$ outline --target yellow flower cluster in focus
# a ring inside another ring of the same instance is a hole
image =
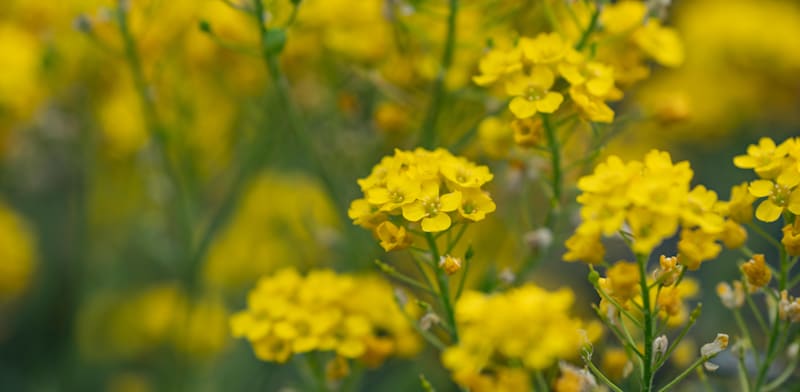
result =
[[[462,157],[457,157],[442,148],[432,151],[419,148],[413,151],[396,150],[393,156],[384,157],[373,169],[370,175],[358,182],[365,197],[352,202],[348,214],[355,224],[373,230],[387,251],[402,248],[410,238],[407,228],[417,223],[424,232],[439,232],[449,229],[455,221],[472,222],[483,220],[487,214],[495,210],[496,206],[488,193],[481,188],[494,177],[487,167],[478,165]]]
[[[789,138],[777,146],[771,138],[761,138],[758,145],[750,145],[747,150],[747,155],[741,155],[734,158],[734,166],[745,169],[752,169],[761,179],[750,182],[748,189],[750,194],[757,198],[767,197],[759,205],[755,212],[756,218],[765,222],[775,222],[785,211],[796,215],[800,214],[800,191],[797,187],[800,183],[800,138]]]
[[[340,357],[362,360],[367,366],[379,366],[389,355],[408,356],[415,354],[420,349],[420,343],[411,326],[395,304],[390,285],[376,278],[347,275],[339,275],[329,270],[314,270],[304,277],[293,269],[284,269],[271,276],[263,277],[249,295],[247,309],[236,314],[230,319],[233,335],[249,340],[257,357],[265,361],[283,363],[290,359],[292,355],[315,351],[333,351]]]
[[[475,391],[520,391],[531,390],[527,370],[543,370],[555,364],[558,359],[577,358],[581,347],[598,337],[601,331],[599,324],[585,323],[569,314],[574,302],[574,295],[568,288],[552,292],[531,284],[527,284],[500,294],[489,295],[473,291],[465,292],[456,306],[456,318],[460,339],[457,345],[447,348],[442,355],[443,364],[453,373],[453,378],[458,384]],[[511,367],[510,363],[519,363],[518,367]]]
[[[568,261],[582,261],[593,264],[602,263],[605,251],[600,239],[621,232],[626,236],[630,236],[632,249],[638,255],[647,255],[665,239],[673,235],[681,226],[678,260],[689,269],[697,269],[701,262],[716,257],[722,248],[716,243],[725,235],[726,217],[722,214],[723,206],[717,199],[717,194],[701,185],[689,188],[694,173],[687,162],[673,163],[669,153],[653,150],[641,161],[623,162],[618,156],[612,156],[597,166],[593,174],[580,178],[578,188],[583,192],[577,199],[581,206],[582,223],[566,243],[568,251],[563,258]]]

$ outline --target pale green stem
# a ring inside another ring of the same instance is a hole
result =
[[[424,121],[420,137],[420,144],[424,147],[430,149],[434,148],[436,144],[436,127],[441,110],[445,97],[445,80],[452,63],[453,56],[456,37],[456,24],[459,4],[459,0],[449,0],[449,13],[447,21],[447,30],[440,68],[434,81],[430,105]]]

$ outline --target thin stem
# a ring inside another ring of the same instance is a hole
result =
[[[117,11],[117,18],[119,30],[124,44],[124,51],[143,112],[150,138],[153,140],[163,166],[164,172],[174,188],[176,193],[174,201],[174,206],[181,245],[187,258],[190,252],[192,239],[191,219],[189,209],[189,203],[186,192],[177,170],[169,154],[167,143],[168,135],[161,123],[145,77],[140,55],[137,49],[135,40],[130,30],[128,22],[128,6],[119,1]],[[188,262],[186,277],[193,277],[192,265]]]
[[[439,350],[444,350],[445,346],[435,335],[428,331],[420,328],[416,320],[415,320],[406,313],[403,304],[395,296],[395,301],[400,311],[404,317],[415,330],[432,345]]]
[[[663,387],[657,391],[660,392],[665,392],[676,385],[691,373],[696,368],[707,361],[714,357],[712,356],[708,357],[702,356],[692,364],[679,375]]]
[[[454,310],[450,295],[449,284],[448,277],[443,269],[439,268],[435,268],[436,276],[439,289],[439,296],[447,318],[448,323],[452,326],[452,330],[450,334],[452,341],[451,343],[454,344],[458,342],[458,336]],[[431,254],[434,260],[437,260],[441,257],[435,239],[430,233],[426,233],[426,239],[430,248]]]
[[[762,391],[767,392],[771,391],[779,387],[790,377],[794,374],[794,370],[796,369],[798,364],[798,360],[800,360],[800,355],[795,355],[794,357],[781,374],[763,388]]]
[[[554,220],[560,206],[562,191],[562,180],[561,155],[560,147],[555,130],[550,121],[549,115],[542,113],[541,116],[547,139],[551,158],[551,168],[552,172],[551,185],[552,189],[551,206],[550,214],[548,214],[548,221]],[[545,225],[549,227],[551,225]]]
[[[758,308],[754,302],[751,295],[749,293],[745,295],[746,300],[752,311],[762,331],[765,335],[769,329],[767,325]],[[745,282],[746,285],[746,279]]]
[[[374,260],[375,264],[377,265],[380,270],[388,276],[406,284],[414,288],[418,289],[435,296],[437,293],[431,288],[407,276],[402,274],[392,267],[384,263],[379,260]]]
[[[588,27],[584,31],[580,39],[576,45],[575,44],[575,49],[579,51],[583,49],[588,42],[589,38],[593,32],[596,27],[599,17],[600,12],[600,8],[596,6],[596,9],[592,15]]]
[[[739,309],[735,308],[733,310],[734,317],[739,328],[741,332],[744,336],[748,343],[750,347],[755,347],[755,344],[750,333],[749,329],[741,316]],[[759,366],[758,362],[759,362],[758,356],[756,354],[755,359],[757,368]]]
[[[671,356],[674,351],[696,321],[696,317],[690,316],[690,320],[684,327],[679,334],[670,345],[667,350],[665,354],[657,364],[656,363],[655,369],[658,370]],[[699,309],[701,309],[701,304],[698,305],[693,312],[693,315],[695,314],[699,315]]]
[[[644,344],[644,353],[642,377],[642,390],[648,392],[652,390],[652,386],[653,372],[652,368],[653,364],[653,349],[652,345],[653,339],[653,316],[650,303],[650,295],[647,283],[647,269],[646,271],[647,256],[639,255],[637,259],[640,269],[640,282],[643,310],[644,328],[643,332]]]
[[[463,291],[468,274],[469,268],[471,263],[470,259],[465,257],[464,260],[464,268],[457,288],[455,297],[456,301],[459,299]]]
[[[760,368],[756,380],[754,388],[755,391],[759,391],[761,386],[765,380],[767,372],[771,363],[771,358],[776,348],[776,344],[780,333],[780,327],[781,323],[780,318],[780,312],[776,311],[772,329],[769,335],[769,341],[765,359]]]
[[[440,68],[434,81],[431,96],[432,97],[428,111],[424,120],[420,138],[420,144],[424,147],[430,149],[436,145],[436,126],[445,97],[445,79],[452,63],[456,34],[456,25],[459,2],[458,0],[449,0],[449,13],[447,21],[447,30]]]
[[[458,232],[452,242],[448,241],[448,245],[446,249],[445,254],[449,254],[458,243],[462,237],[468,225],[467,223],[462,223],[461,227],[460,227]],[[447,231],[450,232],[450,230]]]
[[[737,360],[738,374],[739,382],[743,392],[749,392],[750,387],[750,383],[748,375],[747,368],[745,362],[745,355],[744,348],[740,347],[739,351],[737,354]]]
[[[750,229],[754,231],[760,236],[778,249],[782,249],[782,245],[774,238],[761,228],[758,224],[750,222],[746,224]]]
[[[611,389],[616,392],[623,392],[623,390],[615,384],[609,379],[590,361],[585,361],[586,365],[587,365],[594,376],[601,380],[605,384]]]

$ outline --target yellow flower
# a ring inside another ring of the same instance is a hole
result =
[[[786,209],[796,215],[800,214],[800,191],[797,189],[792,189],[785,185],[768,180],[757,180],[750,183],[749,188],[750,194],[756,197],[768,197],[758,205],[755,215],[758,219],[765,222],[773,222],[777,220]]]
[[[677,33],[674,29],[661,26],[660,22],[656,19],[650,18],[644,26],[636,30],[632,38],[643,51],[662,65],[669,67],[676,67],[682,64],[685,56],[682,42]]]
[[[523,37],[520,41],[519,45],[525,58],[536,65],[545,64],[554,64],[562,60],[570,47],[562,38],[558,33],[541,33],[532,39]]]
[[[701,262],[713,259],[718,256],[721,250],[721,246],[716,243],[717,235],[706,233],[699,229],[688,229],[684,228],[681,232],[680,239],[678,243],[678,257],[680,262],[690,270],[695,270],[699,268]]]
[[[385,187],[378,187],[370,189],[366,192],[366,199],[371,204],[380,206],[380,210],[386,212],[391,212],[399,208],[409,204],[415,202],[420,195],[420,183],[402,175],[388,177]]]
[[[263,277],[248,296],[248,308],[234,315],[230,320],[231,329],[234,336],[249,340],[257,357],[262,360],[282,363],[288,361],[292,355],[312,351],[331,351],[344,358],[357,358],[371,366],[378,365],[389,355],[409,355],[415,353],[419,347],[411,327],[395,305],[391,287],[383,281],[375,278],[340,275],[328,270],[314,270],[304,277],[292,269],[285,269],[271,276]]]
[[[583,55],[576,51],[572,50],[566,57],[565,61],[561,62],[558,66],[559,73],[573,86],[585,86],[585,91],[595,97],[604,98],[610,95],[617,96],[622,93],[615,89],[614,84],[613,68],[597,61],[586,61]]]
[[[800,219],[796,218],[794,225],[787,225],[782,228],[783,235],[781,242],[784,246],[788,255],[793,256],[800,256]]]
[[[388,221],[384,221],[375,228],[375,233],[380,241],[380,245],[388,252],[394,250],[399,250],[410,246],[413,241],[412,237],[407,232],[405,228],[401,226],[399,227]]]
[[[542,120],[540,117],[531,117],[524,119],[514,119],[511,124],[511,127],[513,131],[513,138],[515,143],[523,147],[532,147],[541,144],[544,139],[544,130]]]
[[[611,292],[607,293],[619,301],[618,302],[623,303],[640,293],[640,273],[638,264],[634,262],[619,261],[607,270],[607,282]]]
[[[474,189],[466,188],[461,192],[462,196],[460,206],[457,208],[461,216],[472,221],[479,221],[484,219],[487,213],[495,212],[496,205],[486,192],[479,189]]]
[[[456,305],[456,321],[460,337],[459,342],[442,352],[442,361],[445,367],[451,371],[454,380],[461,386],[475,388],[485,375],[495,374],[508,368],[509,361],[517,362],[522,370],[539,370],[548,368],[561,359],[577,357],[584,342],[593,340],[599,336],[600,330],[597,324],[586,324],[569,314],[574,300],[572,292],[566,289],[550,292],[531,284],[527,284],[504,293],[488,294],[472,291],[465,292]]]
[[[451,159],[447,159],[442,162],[440,169],[442,175],[446,180],[460,188],[477,188],[492,180],[493,176],[487,166],[477,165],[461,157]]]
[[[570,96],[578,107],[580,108],[582,113],[589,121],[603,123],[612,123],[614,119],[615,114],[613,111],[603,100],[588,93],[585,86],[573,86],[569,90]]]
[[[554,392],[576,392],[591,391],[597,389],[597,383],[593,375],[586,369],[577,368],[564,362],[559,363],[560,374],[555,383],[554,388]]]
[[[736,167],[746,169],[753,169],[762,179],[775,179],[780,173],[784,164],[784,159],[788,152],[791,146],[789,142],[783,142],[780,146],[776,146],[774,140],[764,137],[759,140],[759,145],[750,145],[747,149],[747,155],[736,156],[733,161]]]
[[[766,286],[771,279],[771,271],[768,265],[767,265],[763,254],[754,254],[750,260],[741,266],[742,273],[745,275],[749,289],[753,291]]]
[[[647,12],[647,8],[644,2],[627,0],[605,5],[599,18],[601,24],[606,31],[612,34],[619,34],[629,32],[638,27],[643,23]]]
[[[378,226],[382,222],[386,220],[386,214],[380,211],[378,207],[371,204],[365,199],[357,199],[352,201],[349,209],[348,210],[348,217],[353,220],[354,224],[361,226],[368,229],[372,229]]]
[[[744,227],[732,220],[726,220],[724,226],[723,231],[720,235],[723,243],[728,249],[735,249],[739,248],[745,244],[747,239],[747,232]]]
[[[485,54],[479,62],[479,69],[481,74],[473,77],[473,82],[480,86],[486,86],[491,84],[505,76],[521,70],[522,68],[521,54],[519,49],[504,50],[500,49],[494,49]]]
[[[458,209],[461,203],[462,193],[458,191],[451,192],[443,195],[439,195],[439,184],[432,182],[426,182],[422,187],[419,199],[410,204],[404,205],[402,209],[403,217],[412,222],[416,222],[422,220],[421,225],[423,231],[430,232],[436,232],[443,231],[449,228],[452,221],[450,217],[447,213]]]
[[[549,91],[553,85],[555,76],[551,70],[544,66],[536,66],[532,68],[529,76],[523,73],[518,73],[508,79],[505,85],[506,93],[514,97],[509,104],[509,108],[517,118],[527,118],[532,116],[539,112],[546,113],[552,113],[556,111],[563,101],[563,97],[560,93]]]
[[[605,249],[601,241],[601,232],[589,233],[582,233],[578,231],[569,238],[565,243],[567,250],[563,257],[564,261],[582,261],[591,264],[597,265],[603,262],[605,254]]]
[[[756,199],[748,190],[748,183],[744,182],[731,188],[731,192],[730,201],[722,204],[723,212],[732,220],[738,223],[748,223],[752,221],[753,213],[753,204]]]

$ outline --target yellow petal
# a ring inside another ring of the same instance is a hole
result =
[[[754,168],[758,165],[756,161],[753,157],[747,155],[735,156],[733,162],[736,167],[745,169]]]
[[[791,212],[796,215],[800,215],[800,190],[796,189],[790,194],[788,202],[787,209]]]
[[[532,69],[530,79],[530,84],[536,87],[546,90],[551,88],[554,82],[554,74],[548,67],[544,66],[537,66]]]
[[[760,220],[764,222],[773,222],[777,220],[780,216],[783,211],[783,209],[772,202],[771,200],[767,199],[762,202],[758,207],[756,211],[756,217]]]
[[[769,196],[772,192],[774,188],[774,184],[770,181],[766,180],[758,180],[751,182],[748,188],[750,194],[756,197],[762,197]]]
[[[457,209],[461,203],[462,195],[460,191],[456,191],[441,196],[439,202],[440,200],[440,205],[439,209],[446,212],[453,211]]]
[[[498,79],[498,75],[490,75],[486,74],[488,75],[481,75],[473,76],[472,80],[476,84],[480,86],[487,86],[493,83]]]
[[[536,102],[536,108],[540,111],[544,113],[552,113],[558,109],[560,105],[563,101],[563,97],[560,93],[554,92],[548,92],[545,97],[537,101]]]
[[[509,103],[509,108],[516,117],[521,119],[530,117],[536,114],[536,103],[528,100],[522,97],[516,97]]]
[[[450,227],[451,223],[451,219],[447,214],[443,213],[439,213],[431,217],[423,219],[421,225],[423,231],[428,232],[437,232],[445,230]]]
[[[421,202],[418,201],[411,204],[406,205],[402,207],[402,211],[403,217],[409,221],[414,222],[418,221],[427,215],[424,207]]]

